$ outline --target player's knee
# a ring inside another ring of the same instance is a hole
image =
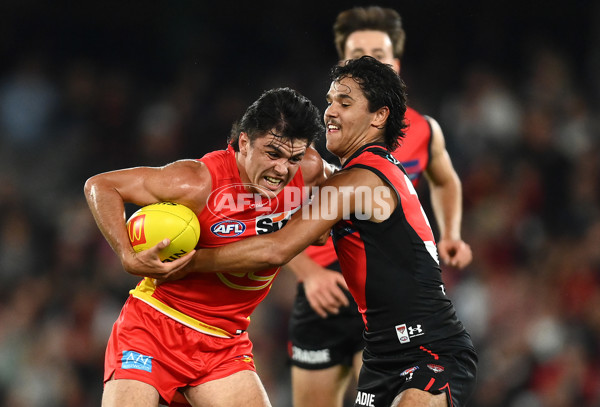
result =
[[[434,394],[415,388],[409,388],[398,394],[392,403],[391,407],[448,407],[446,393]]]

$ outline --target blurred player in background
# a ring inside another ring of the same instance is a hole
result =
[[[270,406],[267,394],[255,370],[251,342],[246,331],[251,313],[266,295],[279,271],[278,266],[250,274],[241,273],[195,274],[181,280],[158,285],[153,278],[182,267],[191,259],[189,255],[169,263],[161,263],[157,251],[169,244],[168,239],[151,249],[136,253],[130,243],[124,220],[125,202],[141,206],[164,201],[176,202],[187,206],[197,214],[202,229],[198,247],[212,247],[279,229],[303,201],[297,194],[286,194],[291,187],[296,191],[321,182],[325,177],[326,164],[309,144],[324,131],[319,112],[308,99],[287,87],[268,91],[249,107],[240,121],[233,125],[228,149],[210,153],[198,160],[180,160],[162,167],[138,167],[99,174],[88,179],[85,186],[86,199],[99,228],[129,273],[146,277],[132,290],[111,333],[105,357],[103,407],[145,406],[155,407],[159,404],[223,407],[245,406],[258,407]]]
[[[293,403],[295,407],[342,407],[345,392],[353,376],[358,377],[364,343],[362,335],[364,327],[363,320],[340,272],[340,267],[331,240],[324,246],[311,246],[287,265],[298,277],[299,282],[289,326],[290,341],[288,345],[292,366]],[[471,262],[472,256],[470,248],[461,238],[462,196],[461,183],[446,149],[442,130],[436,121],[408,107],[406,112],[407,134],[393,154],[403,165],[415,187],[424,173],[429,185],[432,206],[439,231],[437,247],[441,260],[447,265],[462,268]],[[333,25],[334,41],[341,62],[367,55],[393,67],[399,74],[404,50],[405,36],[400,15],[393,9],[372,6],[367,8],[357,7],[341,12]]]

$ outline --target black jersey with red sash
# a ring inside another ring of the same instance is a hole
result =
[[[457,319],[454,307],[445,293],[433,233],[413,185],[399,161],[382,144],[370,144],[363,147],[347,160],[342,169],[360,168],[373,172],[391,186],[398,198],[398,205],[389,218],[380,223],[359,219],[353,215],[350,219],[341,221],[334,227],[333,238],[343,275],[363,317],[365,324],[365,338],[369,349],[382,352],[393,351],[401,347],[409,347],[448,337],[464,330],[462,323]]]
[[[408,127],[405,131],[405,136],[400,142],[400,146],[392,152],[392,155],[401,162],[409,178],[416,188],[430,162],[431,156],[432,129],[428,117],[423,115],[408,106],[404,117]],[[318,264],[324,267],[328,266],[335,262],[337,257],[330,238],[325,245],[321,246],[314,245],[307,248],[306,253]]]

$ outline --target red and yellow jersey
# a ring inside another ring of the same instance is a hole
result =
[[[131,292],[134,297],[141,299],[160,311],[184,324],[202,332],[219,337],[230,337],[244,332],[248,327],[250,315],[268,293],[280,268],[273,268],[258,272],[242,273],[194,273],[180,280],[155,286],[151,279],[146,278]],[[203,210],[197,214],[202,229],[197,248],[213,248],[249,237],[279,230],[300,207],[307,191],[300,168],[292,180],[276,197],[269,199],[249,191],[246,184],[242,183],[236,163],[234,150],[230,147],[226,150],[212,152],[199,159],[208,167],[212,180],[212,191]]]
[[[430,151],[432,134],[431,127],[427,118],[408,106],[405,115],[405,120],[408,126],[405,137],[401,141],[400,146],[391,154],[399,161],[400,161],[413,185],[416,187],[429,163],[430,159]],[[324,246],[309,246],[305,251],[309,257],[318,264],[324,267],[328,266],[337,260],[337,258],[331,237]]]

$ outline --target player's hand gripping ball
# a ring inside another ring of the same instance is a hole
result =
[[[184,205],[168,202],[159,202],[141,208],[132,215],[127,222],[127,228],[132,246],[137,253],[155,246],[161,241],[166,238],[170,239],[170,245],[160,251],[159,256],[162,262],[169,262],[180,258],[194,249],[200,237],[200,227],[198,219],[195,213]]]

